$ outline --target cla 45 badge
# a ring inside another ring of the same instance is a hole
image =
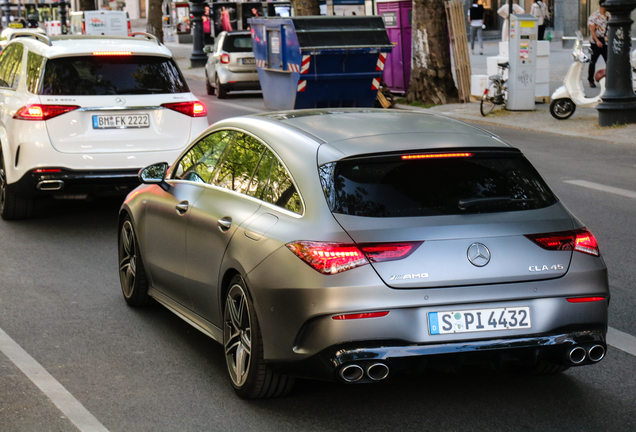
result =
[[[554,271],[560,270],[564,270],[564,266],[561,264],[557,264],[550,266],[546,265],[540,266],[530,266],[529,269],[530,272]]]

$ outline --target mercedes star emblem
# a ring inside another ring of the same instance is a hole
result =
[[[118,105],[125,105],[126,101],[125,99],[121,97],[117,97],[115,101]]]
[[[467,252],[468,260],[474,265],[478,267],[482,267],[488,264],[491,258],[490,250],[484,245],[480,243],[474,243],[469,247]]]

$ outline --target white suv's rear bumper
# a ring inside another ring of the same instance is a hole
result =
[[[14,144],[9,148],[3,147],[5,156],[7,183],[12,184],[17,182],[25,176],[37,169],[57,168],[75,171],[127,171],[136,170],[158,162],[164,162],[173,163],[180,154],[195,137],[208,126],[207,119],[192,119],[201,123],[192,128],[191,135],[181,148],[163,151],[121,152],[105,153],[62,153],[53,148],[44,122],[30,122],[29,128],[17,128],[10,139]]]

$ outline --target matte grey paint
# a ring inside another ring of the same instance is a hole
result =
[[[351,155],[390,150],[474,146],[500,148],[508,145],[478,128],[438,116],[386,111],[354,110],[312,110],[241,117],[216,123],[205,134],[226,128],[252,133],[262,139],[284,161],[302,196],[306,212],[300,216],[263,202],[210,186],[176,187],[177,180],[167,193],[155,185],[142,185],[129,195],[122,209],[131,213],[155,297],[212,337],[220,334],[223,300],[221,283],[225,275],[236,272],[244,276],[260,322],[266,361],[292,363],[344,342],[355,342],[361,347],[376,340],[399,340],[407,344],[439,343],[553,334],[563,325],[606,329],[609,294],[606,266],[602,258],[568,251],[545,252],[522,234],[569,230],[582,226],[561,203],[539,210],[464,216],[377,219],[330,214],[318,179],[318,164]],[[327,277],[312,269],[283,245],[301,239],[352,243],[352,238],[358,241],[389,241],[424,240],[422,247],[408,259],[359,267]],[[529,306],[532,314],[532,329],[528,335],[515,330],[430,336],[426,320],[427,312],[508,306]],[[478,241],[489,246],[493,261],[483,268],[473,267],[466,258],[467,247]],[[387,317],[339,322],[330,318],[336,314],[389,310]],[[552,274],[529,274],[526,267],[545,263],[565,263],[564,271]],[[173,207],[183,200],[189,201],[193,225],[186,225]],[[390,274],[429,272],[430,278],[394,281],[387,285]],[[565,296],[605,296],[606,301],[581,304],[567,303]],[[232,216],[232,233],[220,233],[216,221],[222,216]]]

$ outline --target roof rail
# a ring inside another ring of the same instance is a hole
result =
[[[50,39],[47,35],[26,31],[17,31],[10,33],[7,37],[7,41],[9,42],[13,39],[20,37],[31,37],[52,47],[52,43]]]
[[[136,37],[134,36],[140,35],[144,36],[149,40],[154,40],[157,44],[157,45],[161,46],[161,43],[158,38],[154,35],[144,32],[135,32],[130,34],[131,37]]]

